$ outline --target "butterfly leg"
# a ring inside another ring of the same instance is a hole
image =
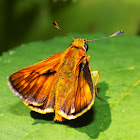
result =
[[[93,71],[91,72],[92,76],[94,82],[94,79],[96,79],[95,82],[95,92],[97,96],[100,100],[104,101],[104,99],[102,99],[99,95],[97,91],[97,86],[99,79],[99,71]]]
[[[97,86],[99,79],[99,71],[92,71],[91,74],[92,74],[92,78],[95,84],[94,83],[95,87],[95,92],[97,96],[99,99],[104,101],[104,99],[102,99],[99,95],[97,91]],[[89,64],[91,56],[89,54],[87,57],[87,61]],[[95,80],[94,81],[94,79],[95,79]]]

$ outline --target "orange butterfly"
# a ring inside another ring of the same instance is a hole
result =
[[[64,34],[73,39],[73,41],[69,48],[63,53],[58,53],[38,63],[26,68],[20,70],[12,74],[9,78],[9,85],[11,89],[28,107],[34,111],[44,114],[54,112],[55,116],[54,120],[60,122],[66,119],[70,120],[79,117],[90,109],[94,103],[95,95],[96,91],[97,96],[101,99],[98,95],[97,90],[97,85],[99,78],[99,72],[95,71],[91,72],[91,69],[89,65],[90,60],[90,56],[85,55],[88,48],[88,41],[92,41],[99,40],[114,36],[123,32],[119,31],[107,37],[93,40],[90,40],[78,38],[75,39],[64,33],[59,27],[55,21],[52,23]]]

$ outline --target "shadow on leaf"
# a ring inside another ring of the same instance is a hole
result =
[[[33,111],[30,112],[31,117],[35,119],[35,122],[32,124],[35,125],[39,123],[43,124],[46,123],[48,122],[46,121],[52,121],[54,118],[54,113],[41,114]],[[42,121],[43,120],[45,121]]]

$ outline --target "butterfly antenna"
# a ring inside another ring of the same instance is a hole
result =
[[[74,40],[74,38],[65,33],[60,29],[58,25],[55,21],[51,21],[57,29],[58,29],[65,35]]]
[[[93,41],[105,39],[111,37],[115,36],[119,34],[124,33],[123,31],[118,31],[113,34],[107,37],[105,37],[97,39],[91,40],[86,40],[89,41]]]

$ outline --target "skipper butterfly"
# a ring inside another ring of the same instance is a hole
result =
[[[63,52],[55,54],[44,60],[38,63],[28,67],[20,70],[12,74],[9,78],[9,85],[11,89],[23,102],[27,106],[34,111],[44,114],[54,112],[55,116],[54,120],[60,122],[64,121],[66,119],[70,120],[75,119],[83,114],[89,110],[93,106],[95,98],[95,92],[100,99],[97,90],[97,85],[99,78],[99,71],[92,71],[89,65],[90,59],[90,55],[87,56],[88,44],[89,41],[94,41],[103,39],[115,36],[123,32],[124,31],[119,31],[110,36],[98,39],[93,40],[89,40],[80,38],[75,39],[64,33],[59,27],[55,21],[52,23],[65,35],[69,37],[73,40],[72,44]]]

